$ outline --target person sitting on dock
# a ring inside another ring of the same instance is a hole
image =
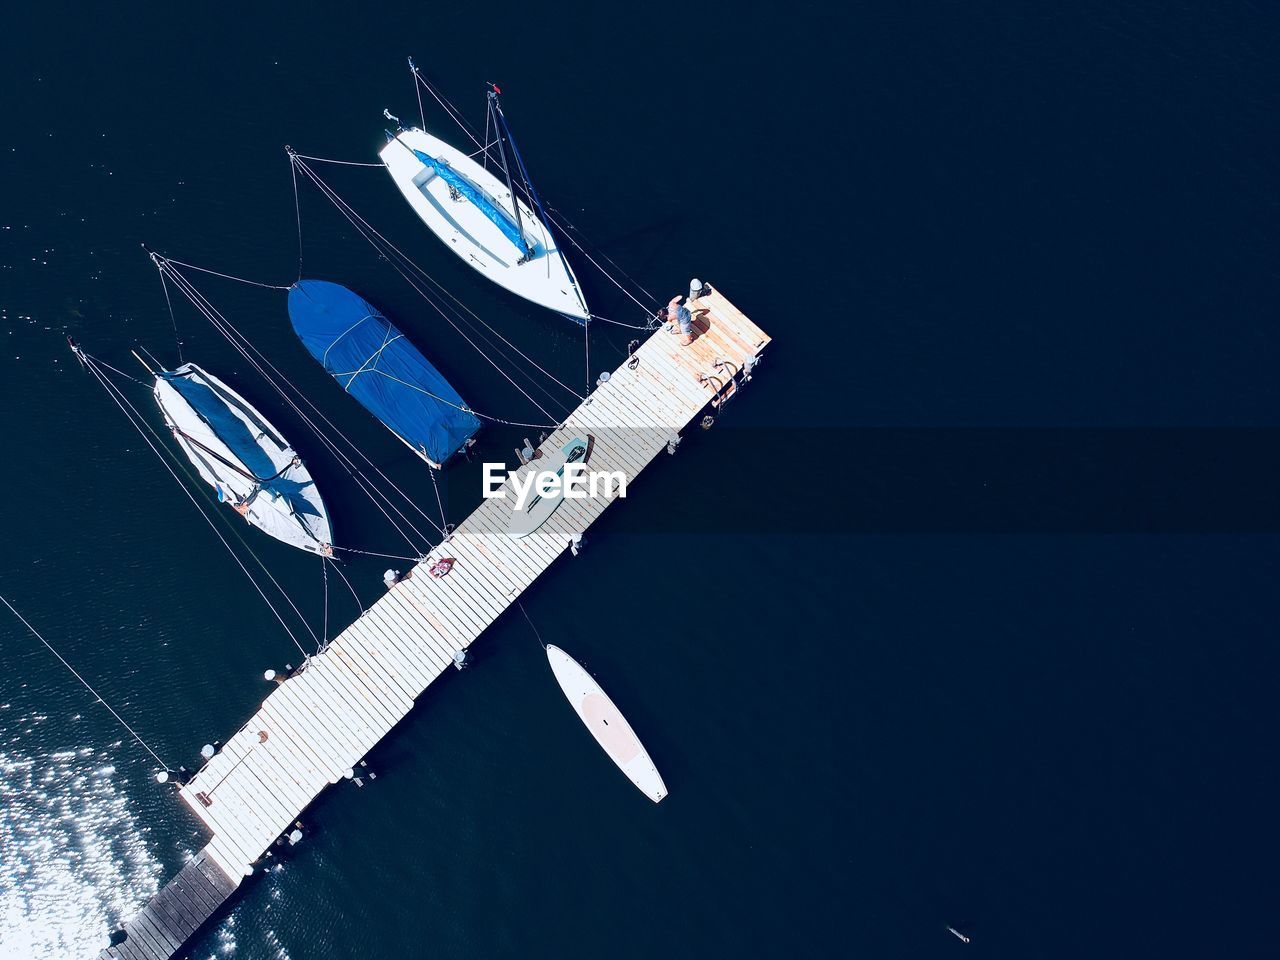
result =
[[[691,344],[694,338],[692,322],[692,314],[688,307],[681,304],[682,296],[678,295],[671,299],[664,311],[664,315],[672,324],[670,332],[675,333],[678,329],[682,336],[680,342],[683,347]]]

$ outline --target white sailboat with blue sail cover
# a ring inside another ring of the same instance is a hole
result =
[[[247,521],[282,542],[322,556],[332,556],[332,534],[327,509],[306,466],[275,427],[258,410],[225,383],[193,363],[185,363],[176,369],[154,371],[154,397],[177,443],[202,478],[214,488],[220,501],[229,505]]]
[[[487,169],[488,153],[485,149],[485,165],[421,128],[388,130],[388,142],[379,155],[396,185],[424,223],[446,246],[478,272],[509,291],[585,325],[592,316],[573,271],[550,227],[500,106],[498,86],[492,85],[487,97],[488,125],[494,132],[494,143],[502,179]]]

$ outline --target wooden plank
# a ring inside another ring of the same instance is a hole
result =
[[[160,890],[149,902],[147,907],[165,926],[168,933],[179,945],[187,940],[200,924],[180,906],[172,884],[170,884]]]
[[[188,861],[171,883],[175,883],[186,893],[197,914],[203,913],[202,921],[219,908],[226,899],[227,894],[215,889],[208,879],[193,861]]]
[[[433,629],[412,606],[406,598],[406,592],[396,588],[388,593],[374,614],[377,618],[374,622],[380,633],[389,637],[392,644],[398,644],[404,655],[417,669],[416,687],[419,692],[436,675],[447,666],[448,658],[443,648],[444,640],[436,635]]]
[[[306,673],[311,679],[314,693],[320,696],[319,702],[312,701],[311,706],[317,717],[329,715],[330,711],[336,708],[335,716],[346,735],[343,739],[343,752],[357,760],[362,757],[369,747],[370,738],[382,723],[353,701],[340,679],[336,678],[328,662],[313,660]]]
[[[456,625],[439,616],[437,612],[421,601],[414,590],[410,586],[412,579],[401,582],[393,588],[407,608],[412,611],[412,618],[409,622],[416,636],[422,636],[437,652],[438,656],[445,658],[451,656],[451,650],[456,648],[454,638],[459,631]]]
[[[146,907],[135,916],[132,922],[130,932],[131,938],[135,936],[157,956],[167,958],[180,946],[180,942],[176,942],[166,934],[163,928],[152,915],[150,909]]]
[[[277,728],[287,732],[288,740],[295,745],[295,750],[306,754],[306,763],[314,768],[327,784],[333,780],[338,763],[328,738],[307,736],[307,728],[297,715],[293,697],[273,696],[264,704],[263,713]]]
[[[400,709],[407,709],[403,704],[412,704],[417,691],[416,677],[406,677],[406,665],[401,661],[394,637],[380,636],[375,643],[370,643],[363,630],[349,630],[328,646],[330,650],[338,650],[349,657],[355,658],[371,683],[387,686],[387,694]]]
[[[415,698],[420,688],[424,673],[430,669],[430,664],[425,660],[416,642],[389,623],[386,613],[389,597],[385,594],[371,607],[344,633],[343,640],[376,656],[397,674],[407,696]]]
[[[279,716],[273,707],[269,710],[269,705],[265,703],[260,713],[271,738],[261,747],[278,763],[285,767],[296,786],[308,798],[328,783],[328,776],[323,767],[309,749],[306,741],[300,738]]]
[[[399,584],[389,592],[385,604],[376,611],[383,620],[383,628],[393,635],[403,637],[407,650],[411,655],[422,658],[430,667],[429,673],[432,677],[446,666],[452,653],[445,650],[447,641],[426,618],[407,589],[401,590]],[[430,680],[424,679],[423,686]]]
[[[412,706],[413,701],[402,693],[388,671],[380,665],[368,662],[365,656],[352,644],[333,644],[325,655],[345,664],[346,670],[364,691],[369,699],[375,702],[393,717],[392,724]]]
[[[325,707],[324,698],[332,695],[309,669],[289,679],[282,688],[282,692],[290,695],[289,704],[304,736],[326,739],[330,755],[335,758],[335,764],[342,764],[344,758],[358,751],[356,735],[349,720],[332,705]]]

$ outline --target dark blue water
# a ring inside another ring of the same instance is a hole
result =
[[[591,668],[643,736],[672,792],[655,808],[611,768],[567,708],[524,617],[508,614],[476,648],[477,665],[443,680],[371,758],[377,781],[334,788],[307,814],[308,840],[286,866],[248,884],[234,911],[191,952],[245,958],[476,956],[943,956],[962,949],[1000,957],[1273,956],[1276,677],[1278,256],[1277,14],[1261,5],[1125,2],[1036,5],[1011,2],[449,9],[438,5],[86,12],[41,6],[6,15],[0,60],[6,107],[0,166],[0,359],[7,458],[0,586],[169,763],[194,765],[200,744],[235,731],[266,693],[260,672],[298,654],[195,511],[64,346],[64,332],[129,372],[135,344],[176,361],[172,323],[141,241],[180,259],[280,285],[297,278],[294,200],[284,149],[367,162],[382,143],[382,108],[416,117],[406,54],[479,124],[483,81],[498,81],[543,195],[661,300],[697,276],[717,284],[776,339],[758,376],[717,424],[650,469],[593,533],[586,558],[560,563],[524,601],[532,621]],[[0,956],[85,957],[206,839],[175,795],[150,781],[155,763],[16,623],[0,617]],[[302,191],[305,272],[359,288],[422,345],[474,406],[524,420],[535,412],[311,191]],[[584,376],[580,330],[507,297],[440,250],[378,170],[323,171],[358,210],[515,343],[576,386]],[[433,499],[425,469],[329,383],[290,334],[281,293],[205,278],[200,286],[420,503]],[[339,540],[364,549],[402,550],[394,532],[203,319],[178,308],[183,351],[258,402],[307,457],[333,507]],[[258,536],[245,539],[319,624],[323,584],[314,560]],[[598,325],[592,335],[592,373],[617,364],[630,331]],[[595,311],[633,321],[621,293],[579,266]],[[384,561],[346,565],[365,604],[377,598]],[[455,521],[479,492],[466,465],[448,474]],[[502,458],[523,431],[492,430],[481,453]],[[355,606],[334,592],[331,617],[346,623]]]

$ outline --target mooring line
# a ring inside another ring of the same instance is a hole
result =
[[[32,625],[4,596],[0,595],[0,600],[13,614],[89,691],[157,762],[168,772],[172,772],[172,768],[164,761],[96,690]]]

